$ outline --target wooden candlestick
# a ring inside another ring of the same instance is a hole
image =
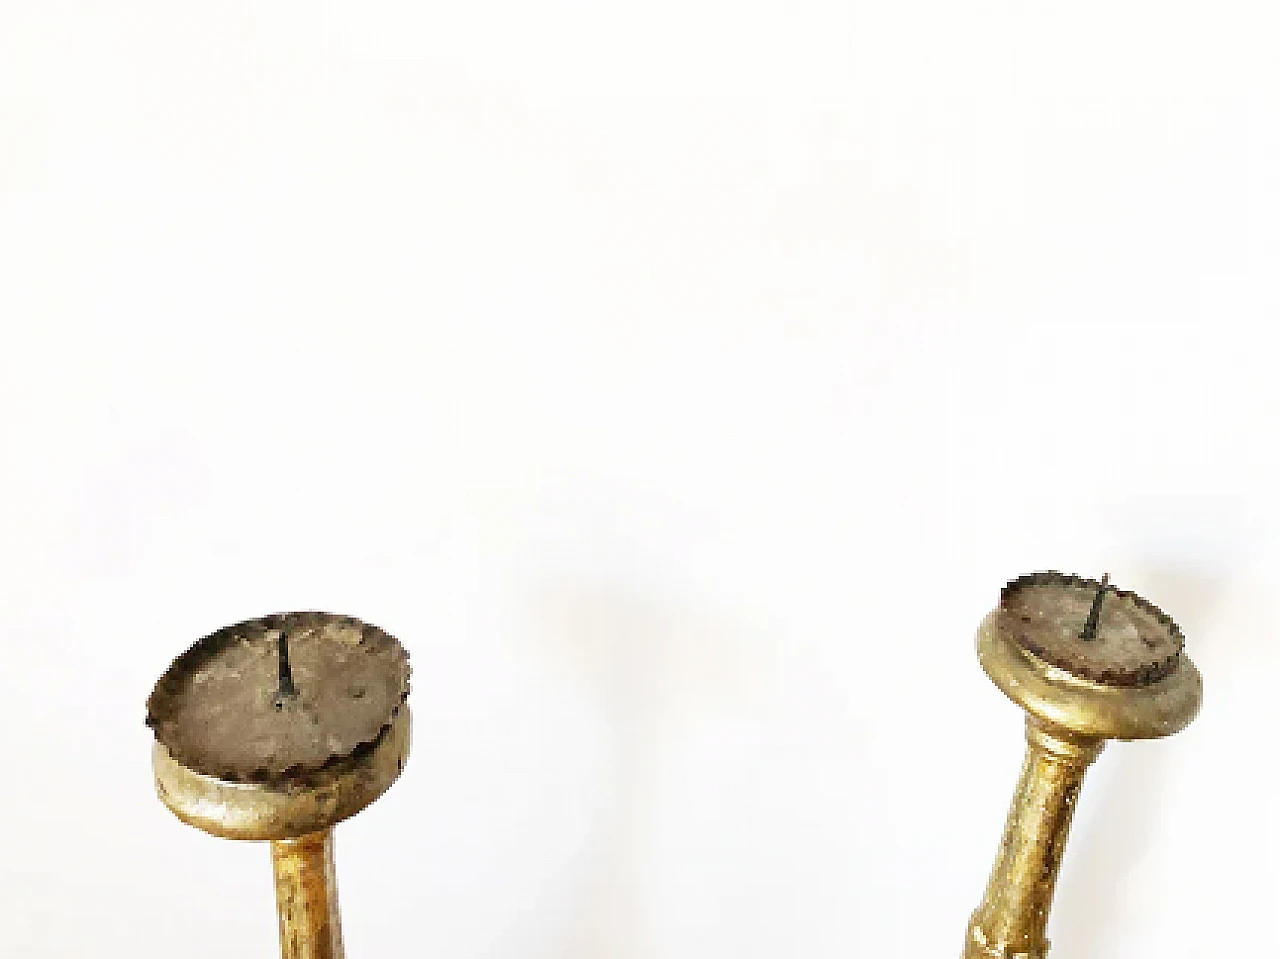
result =
[[[320,613],[294,613],[269,616],[228,627],[200,640],[172,664],[148,699],[147,723],[154,730],[153,767],[159,798],[184,822],[222,838],[271,841],[283,959],[342,959],[343,951],[333,853],[333,826],[376,800],[400,776],[409,751],[408,660],[400,643],[382,631],[352,618]]]
[[[1058,872],[1085,771],[1109,739],[1146,739],[1167,736],[1186,726],[1195,717],[1201,701],[1201,676],[1183,651],[1182,633],[1169,617],[1135,594],[1110,588],[1107,578],[1100,582],[1047,571],[1016,579],[1002,591],[1000,604],[981,624],[977,640],[980,663],[997,686],[1026,712],[1027,754],[986,892],[968,927],[963,959],[1043,959],[1049,946],[1045,933]]]

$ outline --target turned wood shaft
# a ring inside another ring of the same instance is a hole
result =
[[[333,849],[333,829],[329,828],[297,838],[272,841],[271,848],[277,902],[282,959],[343,959],[344,954],[341,933]]]
[[[1027,727],[1027,753],[992,873],[982,902],[972,917],[963,959],[1043,959],[1049,946],[1045,933],[1059,868],[1084,774],[1104,744],[1102,740],[1079,737],[1028,718]]]

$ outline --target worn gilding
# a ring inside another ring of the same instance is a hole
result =
[[[320,613],[288,613],[235,624],[203,638],[181,655],[161,678],[148,701],[147,724],[154,730],[153,772],[159,798],[182,821],[221,838],[271,842],[282,959],[343,959],[343,949],[333,850],[333,827],[377,800],[401,774],[409,753],[411,716],[407,704],[409,672],[407,653],[393,637],[352,617]]]
[[[336,876],[333,851],[333,829],[272,843],[271,848],[276,893],[282,959],[340,959],[344,956],[338,906]]]
[[[153,766],[158,796],[181,821],[223,838],[251,840],[288,839],[323,830],[355,814],[378,798],[399,776],[408,755],[410,740],[410,712],[404,705],[383,735],[369,748],[334,762],[297,782],[275,783],[226,782],[192,770],[173,759],[164,745],[156,742],[153,748]]]
[[[976,639],[979,661],[990,678],[1011,700],[1048,723],[1083,736],[1130,740],[1157,738],[1178,732],[1194,719],[1201,703],[1202,687],[1200,672],[1185,655],[1180,656],[1178,665],[1167,677],[1145,686],[1125,687],[1107,685],[1076,677],[1066,670],[1049,664],[1011,641],[1007,633],[997,628],[1001,610],[992,611],[982,622]]]
[[[1122,686],[1095,682],[1047,662],[1016,642],[1001,618],[1008,614],[1003,605],[983,620],[976,639],[979,662],[996,685],[1026,712],[1027,752],[986,891],[968,926],[962,959],[1044,959],[1049,947],[1046,931],[1056,882],[1085,773],[1108,739],[1138,740],[1167,736],[1184,728],[1197,715],[1201,700],[1201,674],[1182,651],[1166,675],[1145,684]]]

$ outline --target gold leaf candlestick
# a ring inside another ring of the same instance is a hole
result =
[[[1058,872],[1084,773],[1109,739],[1148,739],[1172,735],[1195,717],[1201,701],[1201,676],[1183,651],[1183,634],[1168,616],[1133,593],[1114,589],[1105,576],[1101,582],[1046,571],[1012,581],[1002,592],[999,606],[983,620],[976,640],[981,665],[997,686],[1026,712],[1027,753],[984,899],[970,920],[963,959],[1043,959],[1049,947],[1045,932]]]
[[[227,627],[193,644],[161,677],[147,703],[147,724],[154,730],[153,768],[159,797],[184,822],[222,838],[271,841],[283,959],[341,959],[343,952],[333,853],[333,826],[375,801],[400,776],[409,750],[409,668],[406,650],[384,631],[349,617],[320,613],[293,613],[268,616]]]

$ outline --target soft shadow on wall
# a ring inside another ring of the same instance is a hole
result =
[[[659,951],[647,940],[643,889],[639,887],[645,845],[651,841],[661,750],[694,713],[740,710],[768,669],[769,650],[759,625],[736,621],[727,613],[711,612],[608,584],[569,583],[545,588],[535,596],[533,613],[547,653],[570,666],[596,702],[609,731],[610,771],[602,790],[605,797],[591,847],[582,853],[585,862],[583,892],[564,938],[563,959],[647,959]]]

